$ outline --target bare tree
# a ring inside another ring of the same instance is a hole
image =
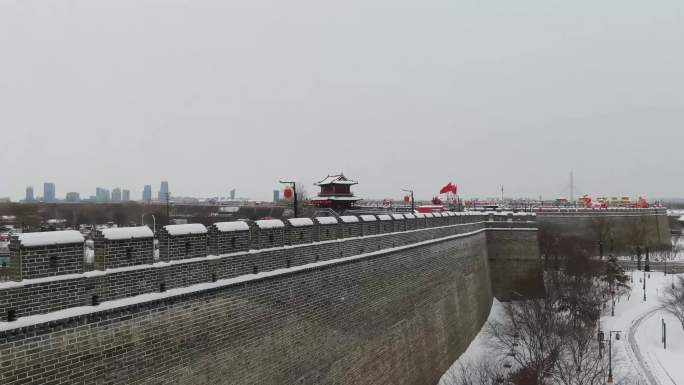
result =
[[[463,363],[459,362],[446,373],[442,380],[441,385],[498,385],[504,382],[506,375],[504,368],[488,360],[481,360],[476,363],[469,361]]]
[[[505,319],[498,321],[491,321],[488,329],[494,349],[498,354],[500,360],[511,359],[515,364],[515,370],[510,379],[512,383],[520,385],[534,385],[556,383],[567,385],[598,385],[602,383],[605,372],[605,360],[601,358],[597,339],[597,325],[605,299],[604,289],[605,285],[600,276],[594,274],[574,275],[559,270],[546,272],[546,295],[540,299],[523,298],[505,305]]]
[[[680,275],[676,277],[676,281],[674,285],[666,289],[664,297],[661,301],[664,310],[674,315],[679,320],[682,327],[684,330],[684,277]]]

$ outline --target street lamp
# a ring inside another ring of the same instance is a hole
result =
[[[296,189],[296,183],[293,181],[285,181],[279,180],[279,183],[284,184],[288,184],[292,185],[293,193],[293,204],[294,218],[298,218],[298,201]]]
[[[410,193],[411,199],[411,205],[412,213],[415,212],[415,206],[414,195],[414,191],[410,189],[402,189],[402,191]]]
[[[154,214],[149,214],[152,216],[153,220],[153,233],[156,233],[156,219]],[[141,225],[144,225],[144,218],[146,214],[142,214],[141,219]]]
[[[613,383],[612,366],[612,337],[615,333],[615,339],[620,341],[620,335],[621,331],[617,331],[611,330],[609,332],[609,336],[608,340],[604,340],[604,333],[601,331],[598,332],[599,352],[601,358],[601,352],[603,345],[603,343],[608,342],[609,346],[609,371],[607,383]]]

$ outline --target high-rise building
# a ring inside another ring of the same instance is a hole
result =
[[[126,189],[122,190],[122,201],[125,202],[129,202],[130,200],[130,190]]]
[[[151,185],[145,185],[143,190],[142,199],[144,202],[149,203],[152,199],[152,194]]]
[[[68,202],[79,202],[80,200],[80,194],[77,192],[67,192],[65,199]]]
[[[25,201],[29,202],[33,202],[35,200],[34,195],[34,190],[32,186],[27,186],[26,189]]]
[[[44,191],[43,198],[44,202],[52,202],[56,201],[56,188],[54,183],[46,182],[44,184]]]
[[[107,202],[111,201],[110,190],[98,187],[96,189],[96,201],[99,202]]]
[[[161,202],[166,202],[170,199],[170,195],[168,183],[167,181],[162,181],[161,184],[160,190],[158,194],[158,200]]]
[[[121,202],[122,196],[121,188],[118,187],[113,189],[111,194],[112,202]]]
[[[273,200],[274,202],[278,202],[280,199],[280,191],[278,190],[273,190]]]
[[[232,189],[231,191],[230,189],[230,200],[235,200],[236,193],[236,189]]]

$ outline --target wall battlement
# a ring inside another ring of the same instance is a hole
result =
[[[206,255],[182,255],[191,234],[178,229],[166,229],[167,243],[181,252],[140,264],[130,242],[150,243],[148,238],[109,239],[109,247],[96,250],[96,261],[108,252],[104,263],[87,264],[82,272],[0,283],[0,366],[0,384],[37,383],[74,384],[78,383],[273,384],[426,384],[434,383],[470,342],[487,318],[492,299],[488,253],[490,232],[500,244],[507,242],[505,234],[527,234],[531,240],[536,232],[533,216],[448,215],[435,217],[377,219],[374,227],[363,228],[363,223],[316,219],[310,224],[250,224],[247,231],[244,226],[215,224],[206,230]],[[8,309],[17,320],[7,322]],[[278,231],[282,231],[282,242],[274,233]],[[198,250],[192,243],[188,250]]]

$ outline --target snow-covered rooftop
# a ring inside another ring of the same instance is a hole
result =
[[[232,221],[228,222],[218,222],[214,224],[218,231],[222,232],[249,231],[249,226],[247,222],[241,221]]]
[[[204,225],[197,223],[191,224],[167,225],[163,227],[168,233],[170,235],[175,236],[182,235],[199,234],[203,234],[207,233],[207,229]]]
[[[288,219],[288,221],[292,226],[297,227],[312,226],[314,225],[313,221],[309,218],[290,218],[292,219]]]
[[[318,223],[324,225],[333,224],[337,224],[338,222],[338,220],[334,217],[331,216],[327,217],[319,217],[315,218]]]
[[[360,218],[365,222],[377,221],[377,218],[373,215],[360,215]]]
[[[363,199],[361,198],[350,196],[317,196],[319,197],[314,197],[309,200],[314,201],[324,201],[328,200],[337,201],[358,201]]]
[[[255,221],[255,224],[261,229],[266,229],[281,228],[285,226],[283,222],[281,220],[277,219],[268,219],[266,220],[259,220]]]
[[[350,215],[351,216],[340,216],[340,220],[345,223],[354,223],[359,222],[359,221],[358,217]]]
[[[66,230],[62,231],[41,232],[27,233],[22,233],[17,236],[22,246],[27,247],[34,247],[61,244],[82,243],[84,242],[84,238],[82,234],[75,230]]]
[[[152,230],[147,226],[139,226],[137,227],[128,227],[112,228],[102,229],[101,232],[104,238],[108,240],[120,240],[138,238],[150,238],[154,237]]]
[[[342,184],[353,185],[359,183],[357,182],[347,178],[342,173],[338,175],[328,175],[327,177],[320,181],[314,184],[319,186],[333,184]]]

